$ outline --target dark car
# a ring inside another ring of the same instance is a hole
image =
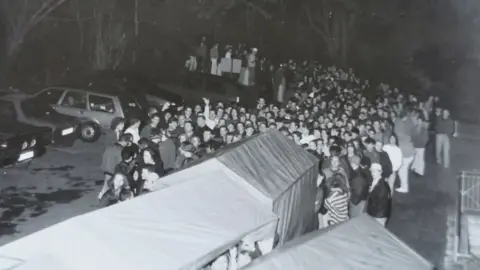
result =
[[[236,81],[227,77],[201,73],[188,73],[184,81],[175,83],[159,83],[158,86],[165,91],[176,93],[182,96],[186,103],[199,104],[197,103],[202,102],[202,98],[206,97],[215,102],[238,102],[246,106],[251,106],[255,103],[259,95],[258,89],[254,86],[247,87],[240,84]]]
[[[45,127],[50,129],[51,133],[50,139],[42,142],[45,145],[63,146],[65,147],[72,146],[79,137],[79,127],[80,121],[75,118],[57,113],[49,104],[42,103],[35,99],[19,94],[13,94],[0,97],[0,106],[8,106],[14,110],[15,117],[16,121],[38,127]]]
[[[51,140],[51,129],[46,127],[37,127],[17,121],[13,104],[8,102],[0,104],[0,117],[2,121],[0,121],[0,167],[29,161],[45,152],[45,146],[43,142]]]

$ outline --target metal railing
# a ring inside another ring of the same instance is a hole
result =
[[[474,171],[462,171],[460,177],[460,183],[461,181],[460,190],[460,213],[476,214],[480,214],[480,172]]]
[[[469,251],[468,232],[463,231],[462,227],[465,228],[463,221],[463,214],[480,214],[480,172],[474,171],[462,171],[458,177],[459,189],[459,195],[456,199],[456,212],[455,223],[456,233],[454,247],[454,261],[459,262],[460,260],[474,262],[479,261],[471,255]]]

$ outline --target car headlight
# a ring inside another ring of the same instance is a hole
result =
[[[2,148],[3,149],[8,147],[8,143],[6,142],[1,142],[0,144],[0,148]]]
[[[35,138],[33,139],[32,140],[30,144],[30,147],[34,147],[35,146],[37,142]]]

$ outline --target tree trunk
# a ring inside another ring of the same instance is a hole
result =
[[[139,15],[138,10],[139,4],[138,0],[134,0],[134,34],[135,38],[133,52],[133,56],[132,60],[133,64],[135,64],[137,60],[137,50],[138,46],[139,28]]]
[[[0,55],[2,56],[0,59],[0,87],[4,89],[7,85],[7,76],[10,59],[7,54],[7,32],[6,28],[7,26],[4,20],[4,16],[0,16],[0,42]],[[0,14],[4,14],[1,11]]]
[[[340,29],[339,52],[339,59],[340,63],[344,66],[346,66],[347,62],[348,52],[348,21],[347,14],[344,13],[346,12],[342,12],[341,16],[342,16],[341,20],[339,21],[340,25]]]

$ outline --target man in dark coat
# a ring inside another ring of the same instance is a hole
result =
[[[383,152],[383,142],[381,141],[376,141],[375,144],[375,151],[378,153],[379,157],[379,162],[382,167],[382,176],[383,178],[387,178],[393,173],[392,164],[390,159],[388,155],[384,150]]]
[[[350,200],[350,209],[349,213],[351,218],[361,215],[364,211],[365,205],[366,200],[368,196],[368,177],[364,171],[360,167],[360,157],[354,156],[351,161],[351,167],[352,169],[350,181],[350,189],[351,193]]]
[[[123,148],[131,144],[131,136],[126,134],[120,136],[119,141],[107,147],[103,155],[101,168],[104,173],[104,183],[101,194],[106,191],[108,187],[107,184],[108,180],[112,177],[115,171],[115,167],[122,161],[122,152]]]
[[[392,200],[390,187],[387,182],[382,176],[382,166],[378,163],[372,163],[370,170],[372,177],[372,183],[369,189],[369,193],[366,204],[366,213],[377,220],[380,224],[385,225],[391,213]]]
[[[177,157],[177,150],[174,139],[170,138],[163,134],[162,139],[162,140],[159,144],[159,151],[161,159],[163,162],[164,167],[165,171],[167,174],[173,170],[175,169],[175,164]]]

